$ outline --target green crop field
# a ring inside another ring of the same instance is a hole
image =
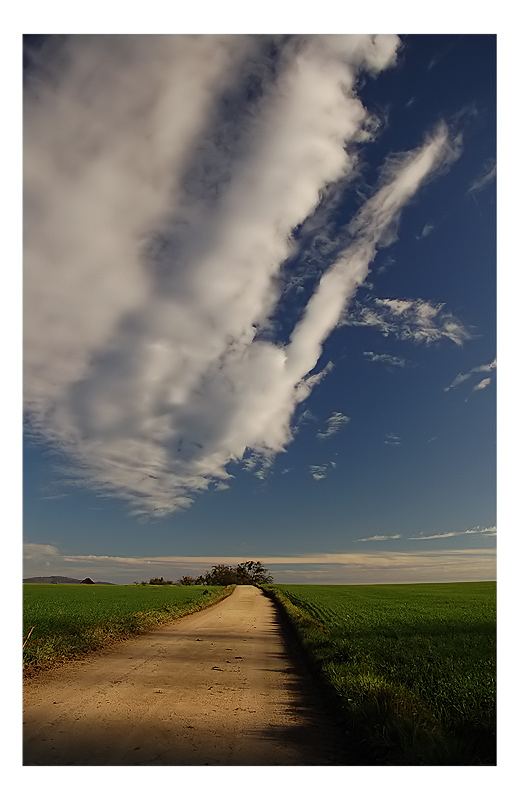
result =
[[[119,639],[123,639],[207,606],[228,593],[226,587],[214,586],[116,586],[26,584],[23,588],[24,593],[23,612],[23,661],[26,672],[30,674],[35,668],[47,667],[105,646]]]
[[[344,719],[355,740],[370,749],[375,763],[395,764],[470,765],[495,764],[496,582],[468,583],[359,586],[280,585],[263,588],[281,603],[297,632],[301,642],[341,705]]]

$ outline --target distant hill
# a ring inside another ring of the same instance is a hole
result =
[[[41,577],[32,577],[23,579],[23,583],[32,583],[55,584],[80,584],[84,582],[80,579],[76,579],[63,576],[48,576],[44,577],[40,576]],[[96,581],[94,585],[117,585],[109,582]]]

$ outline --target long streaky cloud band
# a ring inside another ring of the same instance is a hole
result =
[[[417,536],[408,537],[404,537],[400,534],[394,535],[376,535],[366,538],[357,539],[358,542],[377,541],[382,541],[394,539],[406,539],[409,541],[422,541],[435,539],[450,538],[460,536],[474,534],[492,536],[497,534],[497,526],[483,527],[478,526],[474,528],[463,531],[450,532],[428,535],[421,534]]]
[[[96,580],[104,580],[126,583],[150,579],[154,574],[176,579],[185,574],[193,576],[203,573],[217,563],[235,564],[249,559],[261,561],[274,575],[276,582],[346,583],[419,582],[426,580],[495,580],[495,548],[470,548],[446,550],[423,550],[419,552],[384,551],[371,552],[286,554],[266,557],[255,554],[240,558],[218,555],[202,557],[176,556],[123,557],[88,555],[65,555],[54,545],[27,543],[24,549],[24,575],[28,577],[58,575],[82,579],[87,574]]]
[[[497,529],[495,525],[487,528],[480,528],[468,529],[464,531],[452,532],[448,532],[439,534],[427,535],[422,535],[414,537],[409,537],[409,540],[416,541],[455,537],[459,536],[475,534],[492,535],[497,535]]]
[[[265,556],[254,554],[243,557],[221,555],[207,556],[154,556],[126,557],[90,555],[68,555],[61,552],[56,546],[31,543],[25,543],[24,548],[24,558],[27,564],[44,560],[59,559],[64,563],[84,565],[105,565],[152,568],[157,566],[208,567],[217,563],[227,563],[233,565],[248,560],[258,560],[267,565],[310,564],[355,564],[379,558],[387,559],[412,558],[413,554],[405,552],[361,553],[325,553],[283,554],[279,556]],[[475,549],[440,551],[423,551],[420,555],[433,557],[448,553],[462,552],[476,555],[480,554],[495,553],[493,549],[488,548],[483,550]],[[359,541],[371,541],[368,539]]]
[[[280,267],[291,253],[291,231],[317,209],[324,189],[353,170],[352,148],[368,138],[369,116],[356,93],[356,79],[361,69],[376,74],[394,64],[400,40],[390,35],[271,37],[237,36],[159,36],[62,36],[47,48],[40,72],[27,79],[24,116],[25,404],[33,430],[66,454],[73,465],[73,478],[101,494],[113,494],[127,501],[136,513],[161,516],[189,506],[197,492],[228,485],[227,464],[261,456],[267,463],[291,442],[294,410],[313,390],[316,368],[325,341],[365,279],[378,248],[392,241],[401,211],[426,180],[451,162],[457,152],[444,125],[418,150],[389,161],[378,188],[350,223],[350,244],[322,276],[285,345],[272,342],[268,336],[282,292]],[[252,84],[262,88],[250,99]]]

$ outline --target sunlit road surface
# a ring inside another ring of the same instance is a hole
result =
[[[230,596],[218,604],[78,662],[64,665],[28,680],[24,690],[24,765],[231,765],[251,766],[270,765],[291,766],[346,764],[337,753],[335,734],[306,680],[299,675],[287,653],[273,603],[255,586],[238,586]]]

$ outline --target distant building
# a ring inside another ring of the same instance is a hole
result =
[[[81,581],[81,584],[94,584],[94,581],[90,578],[88,577]]]

